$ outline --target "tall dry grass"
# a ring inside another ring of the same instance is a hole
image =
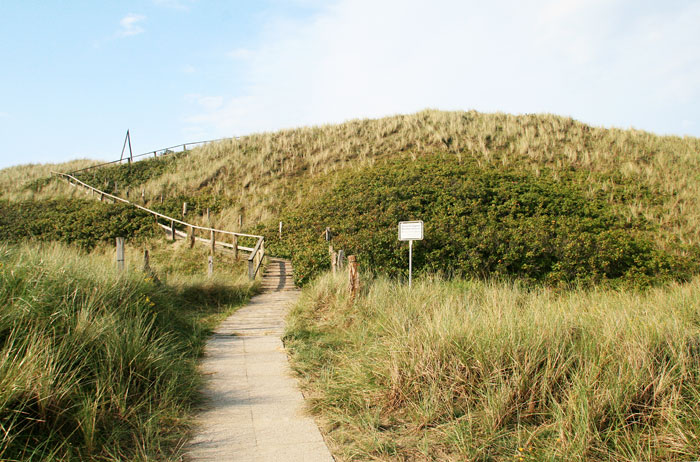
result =
[[[244,303],[253,290],[244,275],[245,265],[241,264],[229,272],[219,268],[214,279],[206,279],[204,263],[199,272],[188,274],[186,266],[205,262],[197,252],[155,244],[152,265],[161,279],[159,284],[150,273],[141,272],[140,250],[129,247],[127,271],[120,273],[115,268],[113,249],[100,249],[88,255],[66,245],[29,243],[18,246],[0,245],[0,426],[0,461],[58,460],[64,461],[181,460],[192,408],[196,404],[201,380],[196,368],[197,357],[201,354],[208,330],[221,315]]]
[[[556,292],[546,289],[526,290],[515,284],[475,281],[446,281],[428,278],[415,282],[413,289],[385,279],[369,281],[354,304],[348,298],[345,276],[324,276],[306,290],[291,316],[285,339],[292,352],[293,366],[301,373],[315,413],[321,417],[327,435],[340,460],[426,460],[479,461],[483,460],[686,461],[700,458],[700,280],[642,292],[603,290]]]

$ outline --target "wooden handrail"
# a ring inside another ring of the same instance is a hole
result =
[[[107,197],[113,200],[128,204],[155,216],[162,218],[171,222],[180,224],[184,226],[210,232],[257,239],[257,245],[252,249],[240,246],[236,247],[241,250],[252,251],[248,258],[249,276],[252,280],[255,278],[264,257],[264,237],[259,235],[254,235],[223,230],[207,227],[200,226],[185,222],[139,205],[117,196],[108,193],[89,185],[69,174],[65,173],[52,171],[51,173],[58,176],[66,178],[69,184],[75,186],[73,182],[97,193],[102,197]],[[226,243],[216,243],[222,245]],[[228,247],[233,245],[225,245]]]

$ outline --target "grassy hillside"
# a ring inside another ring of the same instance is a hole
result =
[[[205,208],[211,208],[213,225],[236,230],[242,214],[245,229],[255,226],[269,238],[271,251],[290,256],[309,278],[328,265],[321,234],[327,225],[340,237],[336,247],[357,254],[363,262],[394,274],[403,271],[405,250],[391,235],[398,220],[425,219],[428,230],[425,253],[418,253],[417,270],[486,276],[526,277],[535,280],[575,282],[593,273],[592,281],[609,278],[638,279],[644,283],[669,277],[684,279],[698,270],[692,263],[700,248],[700,140],[693,138],[663,137],[640,131],[594,128],[570,119],[549,115],[517,115],[424,111],[416,114],[248,136],[207,145],[180,155],[84,172],[79,177],[96,185],[140,201],[143,191],[146,205],[178,215],[183,201],[191,205],[189,219],[203,223]],[[599,224],[576,225],[581,216],[553,205],[546,211],[535,208],[505,211],[503,205],[545,202],[557,205],[565,195],[597,205]],[[578,237],[589,242],[605,227],[615,239],[581,245],[562,256],[562,248]],[[492,176],[483,196],[475,198],[466,189],[475,183],[467,175]],[[479,224],[472,213],[486,217],[482,224],[495,230],[488,237],[494,245],[479,242]],[[439,182],[426,167],[437,155],[446,166]],[[274,243],[278,221],[285,221],[287,242]],[[452,190],[463,190],[459,198],[439,197],[450,177]],[[526,183],[520,191],[497,193],[507,181]],[[33,196],[40,199],[62,187],[51,182]],[[482,203],[478,210],[462,203],[453,211],[448,207],[470,197]],[[428,262],[448,256],[453,262],[437,268]],[[446,234],[467,236],[461,242],[445,241]],[[366,235],[367,227],[382,225],[382,231]],[[367,199],[376,205],[369,211],[360,208]],[[431,251],[440,245],[448,247],[440,256]],[[345,201],[360,204],[354,209],[345,209]],[[515,254],[530,254],[524,261],[516,261]],[[391,185],[381,175],[395,177]],[[380,249],[390,255],[372,255]],[[81,194],[64,188],[64,194]],[[573,239],[561,240],[573,231]],[[496,179],[494,172],[505,173]]]
[[[645,292],[601,290],[555,292],[545,289],[527,290],[515,284],[423,279],[411,289],[384,278],[368,282],[354,303],[348,299],[346,275],[324,276],[304,292],[303,297],[291,314],[285,339],[295,366],[306,383],[306,394],[315,413],[323,420],[326,436],[339,460],[446,461],[684,461],[700,459],[700,299],[700,280]]]
[[[160,282],[140,270],[140,248],[128,247],[127,261],[131,262],[126,274],[118,274],[114,266],[114,249],[99,247],[89,254],[69,246],[54,244],[0,245],[0,440],[0,460],[7,461],[49,460],[179,460],[200,381],[196,366],[208,329],[225,313],[245,302],[253,288],[246,278],[244,262],[221,262],[213,279],[205,278],[206,252],[175,245],[151,243],[152,265]]]

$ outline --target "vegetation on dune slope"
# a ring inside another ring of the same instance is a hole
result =
[[[253,135],[214,143],[194,149],[145,183],[140,178],[130,186],[145,190],[148,201],[163,196],[212,194],[224,196],[230,201],[213,220],[228,229],[237,228],[239,212],[243,212],[245,223],[250,225],[267,220],[276,221],[286,206],[296,207],[321,189],[308,190],[299,186],[309,181],[323,180],[341,170],[370,166],[379,159],[400,158],[408,161],[439,152],[447,152],[458,160],[473,159],[480,165],[510,168],[536,173],[547,168],[556,176],[559,172],[578,171],[583,179],[589,173],[593,176],[584,185],[591,194],[605,193],[611,203],[624,203],[619,209],[623,216],[633,218],[640,216],[659,225],[661,242],[677,240],[692,244],[700,241],[700,139],[688,137],[659,136],[642,131],[595,128],[571,119],[547,114],[533,115],[484,114],[475,112],[447,112],[432,110],[374,120],[358,120],[336,125],[305,128]],[[618,186],[619,182],[641,184],[661,194],[650,199],[646,197],[626,198]],[[69,194],[75,194],[73,189],[63,188]],[[129,169],[125,164],[117,169]],[[166,161],[167,157],[154,162]]]
[[[356,255],[363,266],[378,274],[395,275],[407,273],[408,245],[397,241],[396,228],[399,221],[422,219],[425,223],[425,239],[415,245],[414,266],[419,272],[486,277],[509,277],[528,282],[561,283],[598,283],[605,280],[617,280],[637,286],[668,279],[687,279],[699,267],[683,254],[689,249],[679,245],[660,247],[655,243],[660,227],[643,218],[625,219],[601,193],[592,197],[584,186],[590,175],[582,180],[578,172],[561,173],[556,177],[546,169],[538,175],[514,168],[479,166],[475,160],[459,160],[450,155],[426,155],[411,162],[395,159],[339,174],[322,193],[310,196],[303,206],[283,212],[284,232],[280,241],[275,223],[265,230],[271,252],[293,258],[298,281],[304,283],[321,270],[329,268],[328,245],[319,231],[332,222],[334,248]],[[617,186],[631,199],[654,197],[656,193],[639,184],[624,182]],[[601,173],[600,182],[608,179]]]
[[[366,283],[361,295],[353,302],[348,299],[345,276],[325,275],[305,291],[290,317],[284,342],[291,351],[294,366],[300,373],[313,409],[321,418],[328,440],[339,460],[534,461],[684,461],[700,459],[700,288],[700,281],[642,292],[602,290],[555,292],[546,289],[526,290],[517,285],[475,281],[420,279],[411,289],[383,278]]]
[[[0,241],[15,242],[33,238],[45,241],[57,241],[76,244],[85,249],[91,249],[101,242],[114,241],[115,237],[133,238],[134,237],[144,238],[154,235],[155,225],[153,218],[148,214],[128,205],[117,203],[110,206],[90,199],[60,199],[11,201],[0,200]]]
[[[88,254],[57,244],[9,246],[0,243],[0,361],[0,459],[4,461],[50,460],[180,460],[188,423],[187,418],[196,399],[200,379],[196,369],[196,361],[214,317],[245,302],[251,291],[243,263],[228,265],[236,271],[213,279],[187,275],[187,262],[194,260],[202,265],[199,274],[204,274],[205,258],[201,252],[167,245],[152,253],[152,264],[164,283],[159,283],[132,267],[123,275],[114,270],[113,251],[101,250]]]
[[[700,182],[700,141],[694,138],[662,137],[639,131],[593,128],[570,119],[548,115],[517,115],[424,111],[416,114],[256,135],[219,142],[192,150],[189,154],[82,173],[86,179],[110,186],[110,178],[119,178],[121,192],[131,187],[132,197],[144,190],[147,205],[178,216],[182,201],[192,205],[188,219],[205,224],[204,211],[210,207],[213,225],[237,231],[239,214],[244,216],[244,229],[264,220],[266,237],[273,241],[279,221],[290,222],[285,236],[306,246],[295,248],[294,259],[307,278],[328,263],[319,238],[326,226],[339,230],[346,240],[335,247],[362,254],[373,267],[398,272],[405,257],[391,235],[399,218],[424,219],[432,242],[426,242],[428,253],[417,253],[417,269],[485,275],[502,274],[548,282],[629,278],[645,283],[671,278],[683,278],[697,270],[686,263],[700,245]],[[455,192],[461,200],[477,199],[478,204],[456,203],[442,184],[450,174],[463,186],[470,186],[464,175],[490,176],[486,194],[496,193],[496,204],[463,190]],[[365,174],[377,178],[388,161],[396,170],[421,171],[422,176],[396,177],[393,184],[365,181]],[[437,171],[438,179],[423,166],[439,152],[450,169]],[[517,210],[524,201],[550,201],[548,210]],[[578,205],[563,210],[557,206],[566,196]],[[389,202],[360,211],[368,199]],[[357,208],[345,216],[345,204],[355,202]],[[511,181],[527,183],[522,189],[508,186]],[[476,231],[484,226],[486,233],[481,241]],[[437,241],[447,242],[446,249],[437,249]],[[444,188],[449,194],[436,194],[436,187]],[[399,186],[398,180],[414,182]],[[492,172],[508,172],[500,177]],[[595,207],[583,204],[591,200]]]

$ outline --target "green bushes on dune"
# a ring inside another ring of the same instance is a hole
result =
[[[91,249],[101,242],[112,241],[116,237],[146,237],[152,235],[155,229],[153,217],[129,205],[120,203],[107,205],[88,199],[55,199],[57,200],[0,201],[0,241],[16,242],[31,238],[47,241],[57,241],[75,244],[85,249]]]
[[[397,223],[402,220],[422,219],[425,223],[425,239],[415,246],[414,267],[418,273],[424,272],[474,276],[518,278],[527,282],[552,284],[571,283],[594,283],[613,280],[636,285],[647,285],[661,280],[688,278],[695,267],[682,254],[682,249],[661,249],[654,242],[654,225],[642,219],[628,220],[621,217],[609,201],[587,194],[576,178],[576,172],[555,176],[545,171],[538,175],[522,170],[481,166],[474,161],[460,161],[453,156],[433,155],[411,160],[393,160],[373,166],[341,173],[333,184],[318,186],[304,206],[286,211],[282,216],[285,231],[281,242],[276,236],[274,223],[266,231],[271,251],[292,257],[302,283],[329,266],[328,247],[321,234],[327,225],[334,231],[333,247],[357,255],[365,269],[394,276],[406,274],[408,246],[397,241]],[[649,193],[631,182],[617,187],[633,198]]]

